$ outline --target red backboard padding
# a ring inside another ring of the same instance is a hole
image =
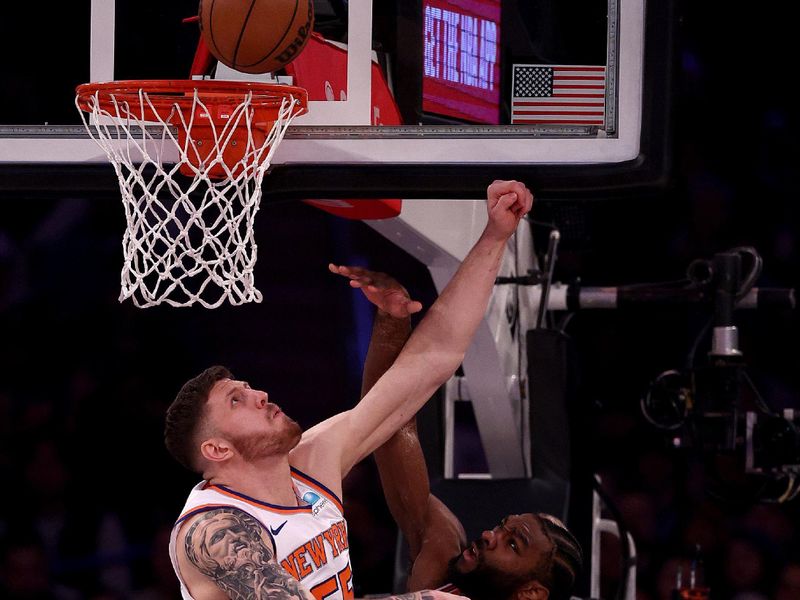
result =
[[[306,89],[310,100],[346,100],[347,80],[347,51],[329,42],[317,34],[313,34],[302,53],[291,63],[286,66],[286,72],[294,78],[293,84]],[[360,199],[358,200],[306,200],[307,203],[333,214],[350,219],[382,219],[394,217],[401,213],[402,199]],[[372,69],[372,126],[402,124],[400,113],[389,89],[380,66],[373,62]]]

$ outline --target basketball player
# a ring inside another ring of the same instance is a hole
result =
[[[510,515],[492,529],[485,531],[478,540],[468,542],[463,526],[455,515],[437,498],[431,494],[426,464],[417,435],[415,418],[413,418],[374,453],[387,503],[407,542],[412,565],[407,582],[408,590],[439,589],[468,596],[473,600],[567,600],[582,564],[582,553],[579,543],[557,518],[543,513]],[[357,280],[366,297],[378,306],[364,370],[362,393],[366,393],[397,357],[409,336],[411,329],[409,317],[398,318],[380,309],[380,298],[392,293],[408,298],[405,289],[390,276],[361,269],[351,268],[342,274]]]
[[[235,379],[225,367],[211,367],[185,384],[166,414],[165,441],[170,453],[185,466],[202,475],[203,479],[192,491],[171,535],[170,553],[184,598],[307,598],[345,600],[353,597],[346,525],[340,500],[342,479],[352,467],[393,435],[457,369],[487,306],[507,241],[532,205],[533,195],[521,182],[496,180],[487,189],[488,221],[484,231],[436,302],[432,305],[394,363],[354,408],[330,418],[304,433],[264,392],[252,389],[247,382]],[[394,292],[374,295],[380,309],[399,319],[421,309],[420,305]],[[432,600],[445,597],[442,592],[424,592]]]

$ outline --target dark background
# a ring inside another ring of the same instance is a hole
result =
[[[263,388],[305,427],[351,405],[357,397],[368,311],[326,269],[327,262],[357,262],[394,273],[429,307],[434,295],[430,279],[420,265],[360,223],[345,222],[295,201],[265,205],[256,219],[259,259],[256,280],[266,300],[260,305],[215,310],[154,308],[142,311],[117,302],[123,217],[117,196],[89,199],[65,191],[62,198],[30,201],[14,193],[4,200],[0,227],[0,323],[3,375],[0,381],[0,598],[172,598],[178,591],[165,551],[167,532],[194,480],[168,458],[161,441],[163,412],[181,383],[211,363],[225,363],[239,376]],[[741,245],[753,245],[765,260],[760,286],[797,287],[800,261],[795,159],[798,155],[798,114],[790,80],[794,16],[782,3],[764,3],[758,11],[680,2],[673,97],[660,99],[673,107],[672,167],[667,185],[635,197],[573,202],[540,198],[536,218],[557,222],[564,235],[555,279],[595,286],[681,279],[689,262]],[[670,449],[668,440],[642,422],[638,401],[650,381],[666,369],[681,368],[708,315],[699,310],[658,310],[578,312],[565,327],[579,349],[580,411],[593,426],[582,442],[639,547],[639,598],[665,600],[676,569],[701,544],[713,598],[800,598],[800,550],[797,501],[783,505],[754,501],[750,485],[736,486],[697,454]],[[749,374],[773,408],[798,407],[800,360],[797,311],[736,314]],[[345,490],[357,593],[388,591],[395,535],[370,460],[349,477]],[[605,598],[615,595],[616,549],[607,545]]]

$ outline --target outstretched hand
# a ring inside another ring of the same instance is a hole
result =
[[[350,286],[361,290],[369,301],[373,303],[378,309],[394,318],[405,318],[422,310],[422,304],[411,299],[406,289],[392,277],[384,273],[376,272],[355,266],[338,266],[331,263],[328,269],[333,273],[349,278]]]
[[[531,192],[523,183],[512,180],[506,181],[496,180],[487,188],[487,206],[489,217],[489,221],[486,228],[486,233],[501,239],[507,239],[514,233],[519,222],[531,209],[533,202],[533,196]]]

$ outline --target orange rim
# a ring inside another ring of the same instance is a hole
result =
[[[148,119],[153,108],[159,113],[172,110],[176,105],[182,109],[191,109],[194,103],[195,90],[200,101],[210,107],[239,105],[248,94],[252,94],[251,103],[258,115],[267,119],[277,115],[284,99],[293,98],[296,104],[294,116],[306,114],[308,98],[306,89],[294,86],[258,82],[207,80],[127,80],[110,82],[82,84],[76,88],[77,102],[80,109],[86,112],[93,112],[95,100],[105,111],[114,112],[115,104],[126,103],[132,106],[140,103],[140,92],[147,94],[148,101],[142,106],[143,118]],[[222,125],[225,119],[217,116],[216,111],[211,111],[211,119]],[[167,118],[157,114],[162,120]]]

